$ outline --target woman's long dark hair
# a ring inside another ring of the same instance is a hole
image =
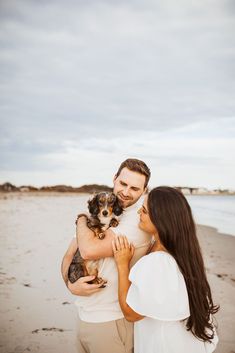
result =
[[[189,299],[190,313],[190,317],[187,319],[186,326],[195,336],[204,341],[211,341],[214,336],[213,327],[211,317],[219,310],[219,306],[214,305],[212,298],[210,287],[207,280],[202,256],[198,240],[196,234],[195,224],[193,219],[191,209],[186,199],[181,192],[176,189],[169,187],[158,187],[151,190],[148,196],[148,206],[150,219],[157,229],[161,243],[166,249],[175,259],[184,277],[186,284]]]

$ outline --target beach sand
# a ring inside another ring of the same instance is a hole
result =
[[[76,215],[84,209],[88,195],[62,194],[52,196],[49,194],[39,195],[16,193],[17,194],[0,194],[0,222],[1,226],[0,237],[1,254],[0,261],[0,292],[1,298],[0,353],[9,353],[37,352],[44,353],[77,353],[74,346],[75,338],[76,309],[73,304],[75,297],[69,293],[62,280],[60,273],[60,264],[65,251],[74,234],[75,228],[74,222]],[[235,237],[218,233],[214,228],[203,226],[198,226],[198,234],[205,261],[208,277],[212,290],[214,302],[220,304],[221,308],[216,316],[219,327],[218,332],[220,340],[216,353],[231,353],[235,351]]]

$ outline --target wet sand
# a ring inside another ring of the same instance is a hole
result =
[[[61,260],[75,230],[74,222],[76,215],[84,209],[88,195],[67,194],[56,195],[0,194],[0,222],[1,226],[0,237],[1,256],[0,261],[0,299],[1,303],[0,348],[0,353],[21,353],[26,352],[55,353],[77,353],[74,346],[75,336],[76,309],[73,304],[74,298],[67,290],[60,275],[60,268]],[[217,316],[220,340],[216,353],[231,353],[235,351],[235,237],[218,233],[213,227],[198,226],[198,234],[204,257],[209,280],[215,302],[220,304],[221,308]]]
[[[220,305],[220,309],[216,316],[218,327],[219,343],[215,352],[218,353],[235,353],[235,237],[218,233],[215,228],[203,226],[198,226],[198,235],[204,259],[207,272],[207,276],[211,287],[214,302]]]

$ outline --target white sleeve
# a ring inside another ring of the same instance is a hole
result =
[[[130,307],[139,314],[160,320],[171,321],[181,320],[190,316],[187,290],[183,276],[179,269],[177,264],[173,257],[165,252],[153,252],[139,260],[133,267],[130,273],[129,278],[132,283],[129,289],[127,297],[127,302]]]

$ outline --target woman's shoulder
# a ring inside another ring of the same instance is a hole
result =
[[[167,252],[165,251],[154,251],[142,257],[137,263],[137,264],[141,265],[151,263],[155,263],[159,265],[169,264],[175,266],[177,266],[177,264],[173,256]]]
[[[152,257],[156,259],[163,259],[167,261],[175,261],[174,257],[168,252],[166,251],[161,250],[157,251],[154,251],[149,253],[150,257]]]
[[[141,258],[131,270],[129,278],[132,283],[128,299],[130,303],[137,302],[139,306],[135,310],[143,315],[148,316],[162,320],[179,320],[187,318],[189,315],[189,308],[187,290],[184,278],[173,256],[164,251],[155,251]]]
[[[131,270],[132,275],[133,274],[139,274],[150,268],[155,269],[159,274],[159,270],[162,274],[163,271],[166,275],[166,272],[174,273],[178,272],[178,266],[173,256],[168,253],[164,251],[156,251],[148,254],[144,256],[139,260],[137,262],[133,267]]]

